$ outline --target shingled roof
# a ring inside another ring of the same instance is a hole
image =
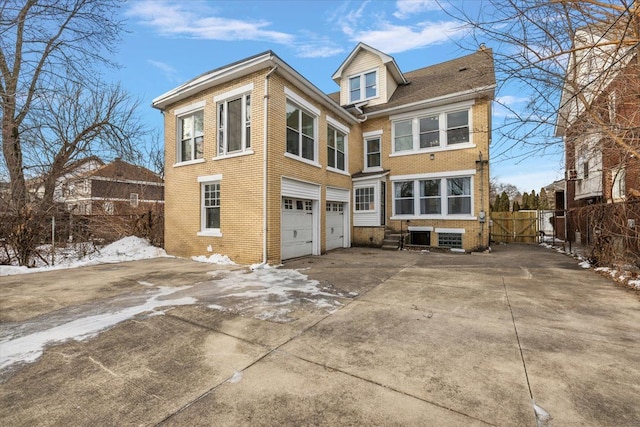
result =
[[[445,62],[404,73],[409,83],[398,87],[387,103],[370,107],[364,107],[363,111],[367,114],[396,107],[469,91],[481,91],[496,86],[492,49],[482,48],[477,52]],[[339,103],[339,91],[327,95]]]
[[[116,158],[114,161],[98,169],[91,174],[91,176],[96,176],[118,180],[124,179],[129,180],[141,181],[159,183],[163,182],[162,178],[148,169],[122,161],[120,158]]]

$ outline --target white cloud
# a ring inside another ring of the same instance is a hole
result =
[[[148,63],[163,72],[167,80],[174,83],[178,83],[182,81],[178,75],[177,70],[167,64],[163,62],[152,60],[147,60]]]
[[[496,102],[501,103],[499,104],[507,105],[512,106],[510,105],[525,103],[529,101],[529,99],[525,97],[521,97],[510,95],[503,95],[505,96],[500,96],[496,98]]]
[[[458,24],[451,21],[443,21],[439,22],[425,22],[412,26],[402,26],[385,23],[380,24],[379,29],[358,31],[351,34],[344,33],[350,35],[353,40],[363,42],[386,53],[391,54],[441,43],[448,41],[462,30]]]
[[[414,14],[426,11],[440,10],[439,4],[434,0],[396,0],[396,11],[393,15],[399,19],[404,19]]]
[[[127,12],[128,15],[139,19],[142,24],[152,27],[161,34],[166,36],[187,37],[200,39],[229,41],[236,40],[250,40],[274,42],[284,44],[293,43],[294,35],[266,29],[272,24],[266,21],[246,21],[222,17],[214,16],[214,11],[198,3],[189,2],[185,5],[171,2],[156,2],[148,0],[144,1],[134,2]]]
[[[310,43],[312,44],[306,43],[308,44],[301,45],[297,47],[297,56],[304,58],[321,58],[334,56],[340,54],[344,52],[343,48],[331,46],[324,46],[316,44]]]

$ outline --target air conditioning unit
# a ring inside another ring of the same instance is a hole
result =
[[[577,175],[577,171],[574,169],[570,169],[566,171],[566,179],[569,181],[577,180],[578,176]]]

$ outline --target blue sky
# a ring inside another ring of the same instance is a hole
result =
[[[152,99],[202,73],[270,49],[327,94],[339,88],[330,77],[358,42],[362,41],[394,57],[401,70],[405,72],[458,57],[470,53],[459,46],[467,44],[459,25],[446,15],[433,0],[385,1],[378,0],[362,1],[169,1],[135,0],[124,4],[122,13],[127,22],[127,30],[115,59],[123,68],[108,71],[107,79],[120,82],[131,93],[142,100],[141,116],[150,128],[162,131],[162,114],[150,107]],[[494,149],[491,158],[492,176],[501,182],[514,184],[522,191],[538,190],[542,186],[562,177],[562,160],[559,154],[514,160],[508,155],[497,155],[499,150]],[[523,108],[528,98],[516,89],[510,93],[497,94],[514,109]],[[505,113],[504,109],[495,107],[494,124],[501,123]],[[473,1],[460,3],[472,12],[480,3]]]

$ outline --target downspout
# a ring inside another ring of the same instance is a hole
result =
[[[266,265],[268,261],[268,212],[267,205],[268,199],[267,195],[268,187],[268,119],[269,81],[269,76],[277,69],[278,65],[276,63],[265,76],[263,106],[264,110],[263,131],[263,148],[264,152],[263,159],[263,260],[262,264]]]
[[[356,105],[353,106],[359,114],[360,115],[364,117],[362,118],[356,118],[356,120],[360,123],[361,123],[365,122],[368,118],[366,114],[364,114],[363,110],[359,107]]]

